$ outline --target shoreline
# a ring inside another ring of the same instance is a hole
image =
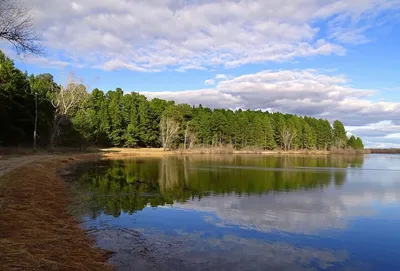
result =
[[[83,229],[79,228],[79,223],[66,211],[71,199],[68,189],[57,173],[61,168],[74,163],[99,159],[101,155],[95,154],[79,154],[57,155],[45,155],[0,176],[0,270],[97,270],[102,271],[115,270],[112,266],[107,263],[109,252],[94,247],[94,243]]]
[[[358,155],[369,154],[370,152],[366,150],[361,151],[351,150],[326,151],[322,150],[291,150],[287,151],[277,150],[270,151],[260,150],[237,150],[222,148],[201,148],[189,150],[177,150],[165,151],[160,148],[105,148],[99,150],[102,152],[102,156],[108,159],[118,159],[141,156],[160,157],[170,155],[255,155],[278,156],[288,155],[301,156],[316,156],[339,155]]]

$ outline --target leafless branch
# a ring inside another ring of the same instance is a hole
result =
[[[0,0],[0,38],[4,39],[11,43],[18,55],[24,55],[31,54],[38,55],[43,54],[44,50],[40,43],[40,35],[37,34],[34,27],[35,23],[30,14],[30,10],[22,6],[18,0]]]
[[[178,134],[180,123],[174,120],[174,119],[164,116],[161,118],[160,125],[161,135],[161,139],[164,150],[165,150],[170,147],[171,144],[177,135]]]
[[[55,109],[53,123],[53,129],[50,141],[50,146],[52,149],[54,148],[55,138],[58,132],[59,126],[62,120],[66,118],[70,115],[74,108],[77,108],[82,101],[87,98],[88,94],[84,85],[83,85],[77,80],[72,73],[68,78],[67,83],[59,89],[53,92],[53,98],[51,102]]]

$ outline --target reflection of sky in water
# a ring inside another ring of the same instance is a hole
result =
[[[94,219],[86,219],[85,226],[91,228],[115,229],[120,228],[138,230],[158,246],[169,242],[174,245],[168,249],[180,257],[187,260],[190,268],[190,257],[206,258],[209,265],[214,268],[224,266],[239,270],[242,263],[247,270],[257,270],[263,266],[274,269],[297,270],[400,270],[400,171],[400,156],[371,155],[366,157],[361,168],[347,168],[343,186],[336,186],[332,183],[324,188],[254,195],[245,195],[239,196],[234,193],[219,195],[213,193],[200,199],[195,198],[182,203],[175,201],[173,205],[160,206],[156,208],[148,207],[131,215],[123,212],[118,218],[103,214]],[[120,240],[111,230],[103,232],[103,246],[113,249],[112,243],[104,240],[118,240],[120,246],[132,246],[128,239]],[[175,248],[177,242],[181,244]]]

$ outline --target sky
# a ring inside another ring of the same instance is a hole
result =
[[[366,147],[400,147],[400,0],[203,0],[51,0],[26,0],[24,4],[30,8],[46,50],[44,56],[15,58],[16,67],[34,74],[50,72],[60,84],[71,71],[81,78],[89,89],[98,88],[106,91],[120,87],[127,93],[133,91],[146,95],[149,99],[157,97],[194,105],[201,104],[212,108],[257,109],[326,118],[331,121],[338,119],[343,122],[349,134],[361,136]],[[4,44],[0,45],[12,58],[12,51]]]

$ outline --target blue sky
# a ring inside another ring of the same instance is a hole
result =
[[[344,1],[294,0],[290,1],[276,0],[162,0],[152,1],[96,0],[55,1],[31,0],[25,3],[31,7],[39,32],[43,33],[43,42],[46,47],[46,55],[39,57],[29,57],[15,61],[18,67],[31,73],[51,72],[59,83],[63,83],[66,74],[72,71],[81,78],[90,89],[97,87],[106,91],[120,87],[126,91],[139,91],[150,98],[157,97],[193,104],[201,104],[212,107],[263,109],[323,117],[330,120],[342,119],[349,133],[362,137],[368,147],[400,147],[400,0],[360,0]],[[1,46],[12,55],[7,47]]]

